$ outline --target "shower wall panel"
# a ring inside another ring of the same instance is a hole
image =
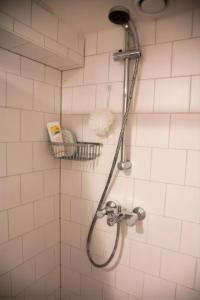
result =
[[[69,298],[134,300],[139,299],[200,299],[200,293],[200,140],[200,30],[198,17],[200,9],[155,21],[145,21],[137,24],[142,48],[141,63],[134,100],[135,104],[130,112],[128,135],[129,153],[133,166],[130,172],[119,172],[112,186],[109,198],[128,207],[142,206],[147,211],[147,216],[143,223],[135,227],[123,228],[122,251],[120,256],[120,247],[109,269],[97,269],[90,264],[86,255],[86,236],[96,207],[101,195],[112,161],[120,126],[120,114],[122,105],[123,63],[113,61],[112,52],[123,48],[123,31],[119,28],[86,35],[85,68],[63,72],[62,126],[74,131],[80,141],[99,141],[104,144],[101,157],[93,163],[62,161],[61,189],[62,223],[62,278],[61,282],[63,299]],[[92,250],[93,256],[100,262],[106,259],[112,251],[116,227],[107,227],[105,220],[99,221],[95,229]],[[87,124],[89,113],[98,108],[108,107],[116,114],[116,123],[109,136],[103,139],[97,137]]]
[[[60,163],[52,158],[48,150],[48,139],[46,127],[46,122],[60,119],[60,100],[61,72],[4,50],[0,48],[0,299],[18,298],[25,299],[43,299],[47,297],[55,298],[59,292],[59,251],[59,171]]]

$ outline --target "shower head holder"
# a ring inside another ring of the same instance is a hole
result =
[[[119,51],[114,53],[113,56],[114,61],[119,61],[123,60],[127,58],[129,59],[133,59],[140,58],[141,56],[141,52],[138,50],[133,50],[123,51],[119,50]]]

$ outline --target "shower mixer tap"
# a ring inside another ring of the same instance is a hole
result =
[[[123,208],[119,205],[118,205],[113,201],[108,201],[103,209],[97,211],[96,216],[97,214],[97,218],[103,218],[106,214],[107,218],[107,223],[109,226],[113,226],[114,224],[119,223],[124,220],[125,220],[127,225],[130,226],[131,226],[135,225],[137,221],[140,221],[144,219],[146,215],[146,214],[143,208],[139,207],[134,208],[133,211],[130,211],[125,208]]]
[[[97,217],[99,218],[103,218],[105,215],[109,215],[116,214],[118,210],[118,208],[117,204],[113,201],[108,201],[105,206],[105,207],[97,211]]]

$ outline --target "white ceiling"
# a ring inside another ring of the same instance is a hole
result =
[[[108,19],[108,12],[111,7],[118,5],[122,5],[127,7],[130,11],[133,18],[137,20],[140,19],[145,19],[162,17],[170,15],[175,14],[184,10],[200,6],[200,0],[168,0],[169,4],[166,10],[161,14],[152,16],[141,13],[138,8],[136,4],[137,0],[38,0],[42,2],[45,7],[62,18],[65,22],[73,27],[82,33],[86,33],[93,32],[106,29],[112,28],[116,25],[111,24]]]

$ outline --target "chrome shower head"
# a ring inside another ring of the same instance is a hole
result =
[[[110,21],[115,24],[120,25],[122,25],[127,24],[130,18],[129,14],[129,10],[126,8],[122,6],[116,6],[112,8],[111,8],[108,16]]]
[[[126,32],[131,34],[134,44],[134,49],[139,51],[138,53],[137,52],[135,57],[139,57],[140,55],[141,54],[137,54],[140,52],[139,49],[139,42],[137,32],[134,23],[131,19],[130,13],[128,9],[126,7],[122,6],[114,6],[116,7],[112,7],[109,12],[108,17],[111,22],[118,25],[122,25]],[[131,53],[127,54],[130,56]]]

